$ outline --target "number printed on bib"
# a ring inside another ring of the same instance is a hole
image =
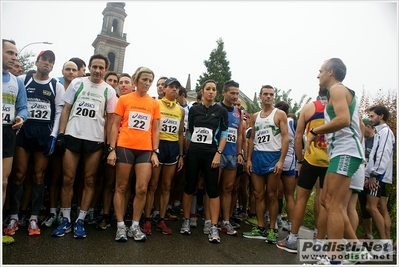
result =
[[[150,127],[151,117],[151,115],[149,114],[139,112],[131,111],[129,112],[128,127],[130,128],[138,130],[148,131]]]
[[[261,130],[257,132],[256,133],[256,137],[255,139],[258,144],[266,143],[270,142],[271,136],[271,130],[267,129],[263,130]]]
[[[227,142],[234,143],[238,142],[237,141],[237,129],[235,128],[229,127],[228,130]]]
[[[15,119],[15,106],[12,104],[5,104],[4,102],[2,109],[2,118],[3,124],[13,124],[13,123]]]
[[[29,101],[27,102],[28,106],[28,119],[32,119],[49,121],[51,117],[51,110],[50,103],[43,102]]]
[[[211,129],[203,127],[194,127],[194,130],[192,135],[191,142],[197,143],[212,144],[213,133]]]
[[[96,112],[98,109],[97,105],[96,104],[84,101],[82,101],[82,102],[75,106],[74,116],[85,117],[93,119],[97,118],[96,117]]]
[[[179,129],[180,121],[174,119],[168,118],[161,118],[161,132],[162,132],[170,134],[177,134]]]

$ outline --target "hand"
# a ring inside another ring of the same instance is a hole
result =
[[[211,166],[212,170],[214,168],[218,168],[220,166],[220,162],[221,154],[217,153],[216,153],[212,161]]]
[[[43,152],[43,153],[45,156],[49,156],[54,152],[56,140],[57,140],[54,136],[50,136],[49,140],[48,141],[47,146]]]
[[[113,151],[109,152],[108,155],[107,159],[107,163],[112,166],[115,166],[116,160],[116,153],[114,149]]]
[[[15,124],[12,125],[12,129],[16,130],[21,128],[23,126],[24,120],[19,116],[17,116],[15,120]]]
[[[274,174],[277,175],[282,173],[283,169],[284,162],[278,161],[275,166],[274,169]]]
[[[55,145],[55,150],[58,154],[63,155],[66,149],[66,147],[64,135],[65,134],[62,133],[58,134]]]
[[[378,190],[379,186],[380,187],[379,183],[376,179],[376,177],[370,177],[368,182],[368,186],[370,190],[370,191],[374,191]]]
[[[309,133],[307,137],[306,144],[306,148],[308,153],[311,154],[311,152],[310,147],[312,143],[316,141],[318,136],[316,136],[311,133]]]
[[[179,156],[177,170],[177,172],[181,171],[183,167],[184,163],[184,158]]]
[[[153,168],[154,167],[158,167],[159,165],[158,154],[156,153],[152,153],[151,160]]]
[[[249,176],[251,176],[252,170],[252,162],[249,160],[247,160],[246,165],[246,171]]]

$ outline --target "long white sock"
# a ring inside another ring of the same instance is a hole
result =
[[[76,222],[80,219],[84,221],[86,216],[88,212],[86,211],[80,210],[80,212],[78,218],[77,217]]]

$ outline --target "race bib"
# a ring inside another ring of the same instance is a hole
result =
[[[75,106],[75,110],[74,111],[73,116],[90,118],[92,119],[96,119],[96,113],[98,109],[97,105],[93,103],[85,101],[81,101],[80,103]]]
[[[5,104],[4,102],[2,109],[2,118],[3,124],[13,124],[13,123],[15,119],[15,106],[12,104]]]
[[[227,142],[234,143],[238,142],[237,141],[237,129],[235,128],[229,127],[228,130]]]
[[[160,122],[161,128],[161,132],[169,134],[177,134],[179,129],[180,121],[175,119],[167,118],[161,118]]]
[[[270,129],[263,129],[265,130],[261,130],[257,132],[256,131],[255,141],[256,143],[261,144],[265,143],[269,143],[271,139],[271,134],[272,134]]]
[[[194,127],[194,130],[191,138],[191,142],[198,143],[208,144],[212,144],[213,133],[211,129],[204,127]]]
[[[129,128],[130,128],[138,130],[148,131],[150,127],[151,117],[151,115],[149,114],[139,112],[131,111],[129,112],[128,127]]]
[[[27,102],[28,106],[28,119],[34,119],[39,120],[50,121],[51,115],[51,108],[50,103],[45,102],[41,102],[31,101],[28,100]]]

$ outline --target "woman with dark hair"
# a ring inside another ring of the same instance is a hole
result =
[[[211,228],[208,237],[209,242],[219,243],[220,239],[217,227],[218,219],[220,208],[220,202],[218,192],[218,175],[221,155],[226,143],[228,124],[228,114],[226,109],[215,103],[215,98],[217,94],[216,82],[212,80],[208,80],[204,82],[200,91],[202,95],[202,103],[201,103],[190,108],[188,119],[188,139],[190,143],[188,147],[186,163],[186,182],[183,197],[183,210],[184,216],[180,233],[185,234],[191,234],[190,227],[190,211],[193,194],[196,188],[200,171],[202,172],[205,182],[205,187],[209,197],[209,201],[211,220]]]

